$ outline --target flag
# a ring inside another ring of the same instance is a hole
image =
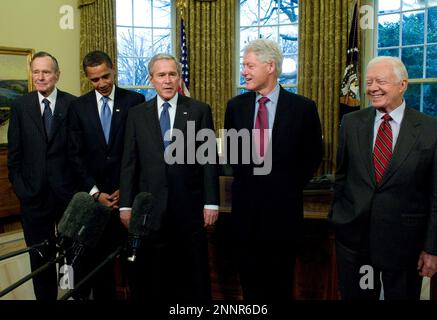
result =
[[[180,36],[181,34],[180,43],[180,61],[182,68],[182,76],[181,83],[178,89],[179,93],[185,96],[190,96],[189,89],[189,74],[188,57],[188,53],[186,37],[184,20],[181,17],[181,21]]]
[[[344,114],[354,111],[359,110],[360,106],[360,96],[358,70],[359,59],[358,38],[358,3],[355,3],[354,12],[350,31],[348,40],[347,57],[347,63],[341,83],[340,102],[340,109],[339,116],[340,124]]]

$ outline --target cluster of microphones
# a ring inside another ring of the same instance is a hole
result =
[[[58,225],[56,242],[57,254],[50,261],[14,283],[5,289],[0,289],[0,298],[12,291],[34,277],[45,271],[57,263],[60,263],[68,258],[70,264],[73,264],[82,255],[84,251],[92,249],[96,247],[110,219],[112,213],[112,209],[94,201],[93,197],[83,191],[75,194],[65,211]],[[123,252],[128,256],[127,260],[135,263],[138,250],[144,237],[148,234],[147,223],[153,209],[153,197],[150,193],[142,192],[135,197],[132,207],[132,216],[129,224],[128,237],[125,242],[119,246],[109,255],[94,269],[78,283],[71,286],[69,291],[59,298],[59,300],[67,300],[99,271],[104,266]],[[40,248],[49,245],[49,238],[41,243],[16,251],[0,256],[0,261],[34,250],[39,251]]]

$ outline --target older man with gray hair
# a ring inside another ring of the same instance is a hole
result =
[[[370,61],[367,67],[366,82],[366,93],[371,106],[360,111],[345,115],[341,128],[334,195],[330,219],[336,231],[336,243],[340,290],[344,300],[379,299],[382,284],[385,300],[402,299],[420,299],[422,276],[432,277],[437,269],[437,120],[408,107],[403,97],[408,85],[408,76],[406,68],[399,58],[379,56]]]

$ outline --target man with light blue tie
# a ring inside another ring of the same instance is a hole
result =
[[[139,250],[136,265],[130,277],[133,300],[148,301],[152,299],[184,301],[203,301],[211,299],[211,287],[209,278],[206,227],[214,224],[218,216],[219,193],[218,182],[218,172],[216,163],[200,163],[197,158],[193,163],[187,163],[187,153],[191,146],[196,153],[203,141],[193,141],[186,132],[189,126],[194,128],[196,134],[204,128],[213,133],[212,150],[215,151],[211,158],[217,159],[216,143],[211,110],[208,104],[177,94],[181,79],[181,66],[173,56],[165,54],[157,54],[148,63],[149,79],[157,92],[156,97],[129,110],[127,122],[120,183],[120,215],[124,224],[128,227],[131,217],[131,209],[136,195],[141,192],[151,192],[155,199],[154,206],[147,223],[149,233]],[[180,147],[179,141],[173,142],[170,136],[178,130],[182,134],[183,146],[172,151],[173,143]],[[178,158],[182,154],[183,163],[170,163],[167,156]]]
[[[118,244],[124,239],[125,232],[120,222],[118,210],[120,171],[126,120],[128,109],[144,101],[144,96],[138,93],[120,88],[114,84],[115,72],[111,59],[104,51],[92,51],[85,56],[83,62],[83,70],[95,89],[80,97],[71,107],[69,114],[69,154],[70,162],[79,180],[80,191],[88,192],[98,202],[114,209],[110,222],[102,238],[101,243],[94,253],[89,253],[92,258],[89,267],[97,265]],[[115,294],[115,288],[113,271],[110,266],[96,278],[93,294],[94,299],[113,299]]]

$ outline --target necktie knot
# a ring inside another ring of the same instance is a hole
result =
[[[259,102],[259,106],[265,106],[268,101],[270,101],[268,97],[264,97],[264,96],[260,98],[258,102]]]
[[[389,122],[388,121],[392,120],[392,117],[388,114],[387,113],[385,114],[380,118],[385,122]]]

